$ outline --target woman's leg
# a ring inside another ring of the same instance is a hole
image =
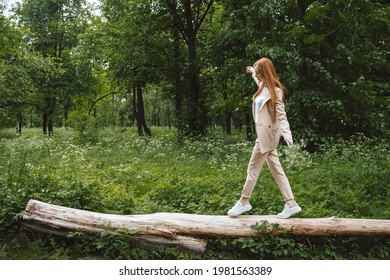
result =
[[[256,143],[253,149],[252,155],[249,162],[247,172],[247,176],[245,184],[243,188],[241,196],[240,201],[244,205],[248,203],[255,186],[258,178],[268,154],[269,153],[261,154],[259,145],[256,141]]]
[[[284,200],[289,207],[292,207],[298,204],[295,202],[291,187],[283,169],[280,162],[277,151],[276,149],[275,149],[268,153],[268,156],[266,160],[269,168],[275,180],[278,185],[284,199]]]

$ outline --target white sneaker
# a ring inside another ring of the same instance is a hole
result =
[[[286,219],[295,214],[300,212],[303,209],[297,205],[290,207],[286,204],[282,212],[277,214],[277,218]]]
[[[249,203],[244,205],[239,201],[237,201],[237,203],[226,213],[230,216],[237,216],[243,214],[243,213],[248,211],[252,209],[252,207]]]

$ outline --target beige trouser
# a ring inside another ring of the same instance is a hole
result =
[[[280,163],[279,157],[276,149],[262,154],[260,151],[259,144],[256,142],[253,152],[248,165],[247,176],[245,184],[243,188],[241,198],[241,202],[247,202],[251,196],[256,183],[265,161],[266,161],[271,173],[279,187],[285,202],[289,207],[296,205],[289,182]]]

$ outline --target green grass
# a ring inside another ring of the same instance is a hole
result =
[[[147,251],[137,248],[129,239],[95,238],[86,243],[73,238],[62,239],[25,231],[21,226],[22,213],[29,199],[36,199],[60,205],[106,213],[135,214],[162,212],[174,212],[216,215],[224,215],[239,197],[245,180],[247,164],[254,144],[240,134],[228,137],[216,132],[201,140],[176,141],[176,130],[153,128],[154,137],[150,139],[138,137],[135,130],[114,131],[109,129],[85,134],[56,128],[54,137],[49,138],[42,135],[39,129],[26,129],[20,137],[11,130],[0,130],[0,208],[0,259],[48,259],[77,258],[93,255],[102,258],[127,258],[150,259],[195,258],[175,249],[163,249],[155,251]],[[386,141],[358,136],[348,141],[330,141],[314,154],[310,154],[304,150],[304,143],[296,140],[297,144],[291,147],[279,146],[279,154],[297,200],[304,209],[299,217],[327,217],[331,216],[361,218],[390,219],[390,168],[389,145]],[[259,236],[251,238],[235,240],[214,239],[210,241],[205,258],[219,258],[336,259],[342,258],[377,259],[389,258],[390,239],[371,237],[367,239],[352,238],[347,241],[336,238],[298,239],[290,236],[276,237]],[[275,214],[283,208],[282,197],[266,165],[255,189],[251,203],[254,207],[250,214],[262,215]]]

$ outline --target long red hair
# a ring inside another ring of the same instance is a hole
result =
[[[286,95],[284,93],[285,89],[283,85],[279,80],[276,73],[274,66],[271,60],[267,58],[262,58],[255,62],[253,66],[255,70],[258,79],[264,81],[260,85],[259,89],[256,92],[253,97],[254,100],[262,91],[264,87],[268,87],[267,88],[270,94],[271,100],[274,107],[277,101],[277,95],[275,90],[275,86],[281,89],[283,93],[283,102]]]

